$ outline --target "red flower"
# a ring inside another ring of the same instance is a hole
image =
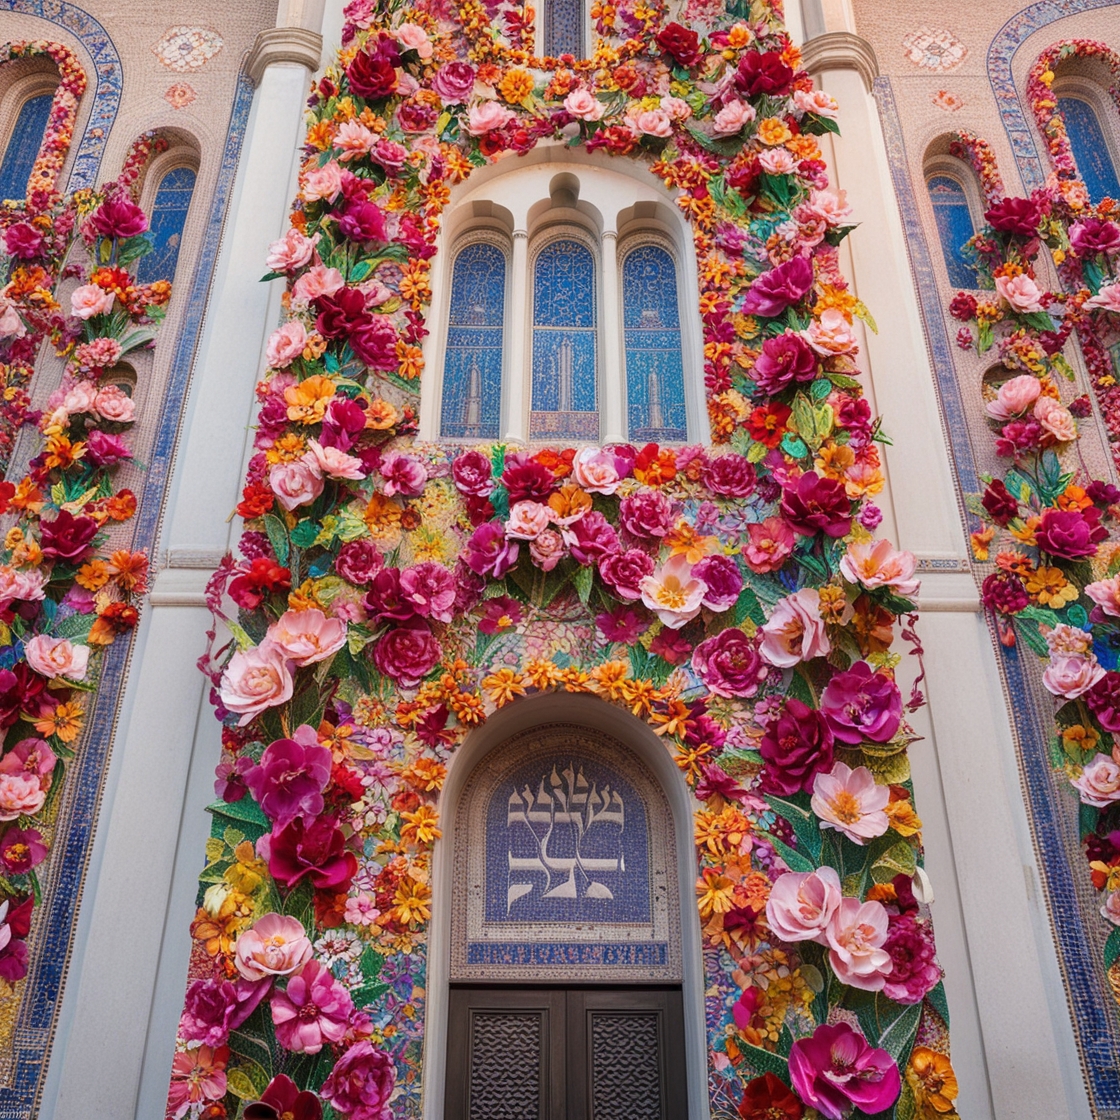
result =
[[[258,1101],[247,1104],[243,1114],[244,1120],[322,1120],[322,1106],[314,1093],[306,1090],[302,1091],[287,1075],[280,1074],[272,1080]]]
[[[735,87],[749,98],[760,94],[773,95],[787,92],[794,74],[793,70],[783,62],[778,52],[749,52],[741,58],[734,79]]]
[[[391,39],[381,39],[374,51],[365,50],[358,53],[347,69],[347,79],[352,93],[368,101],[380,101],[388,97],[395,91],[397,79],[395,68],[399,61],[399,52]]]
[[[301,816],[282,829],[263,839],[261,843],[268,860],[269,873],[289,890],[307,875],[316,890],[339,891],[347,889],[358,867],[357,858],[346,847],[345,837],[334,820],[328,817],[315,818],[309,825]]]
[[[801,1120],[804,1113],[803,1106],[790,1088],[771,1072],[767,1072],[747,1083],[738,1111],[743,1120]]]
[[[779,402],[772,402],[768,404],[757,407],[752,411],[746,423],[747,430],[752,439],[763,444],[769,448],[777,447],[786,433],[791,411],[789,406]]]
[[[280,565],[269,557],[259,557],[253,560],[248,570],[243,571],[232,580],[229,587],[229,594],[242,609],[251,610],[259,606],[268,592],[290,589],[290,570]]]
[[[683,67],[693,67],[702,56],[699,46],[699,38],[698,33],[675,22],[672,22],[658,32],[655,38],[657,45]]]
[[[62,509],[54,520],[44,520],[40,521],[42,551],[45,555],[66,561],[77,561],[86,555],[98,530],[97,522],[88,517],[76,517],[68,511]]]
[[[812,470],[802,475],[793,486],[784,490],[781,505],[781,513],[792,529],[800,535],[811,536],[820,531],[833,538],[843,537],[851,528],[851,504],[843,484],[836,480],[819,476]]]

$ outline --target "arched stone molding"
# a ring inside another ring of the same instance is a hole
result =
[[[866,90],[870,92],[879,72],[878,62],[873,48],[869,42],[857,35],[844,31],[835,31],[818,35],[808,40],[802,48],[802,62],[805,69],[815,76],[828,71],[847,69],[856,71],[862,79]]]
[[[254,86],[258,86],[267,68],[273,64],[285,62],[298,64],[315,73],[321,63],[323,40],[322,34],[303,27],[289,26],[269,28],[260,32],[245,64],[245,70]]]
[[[622,709],[592,696],[552,693],[511,703],[470,734],[451,759],[440,802],[442,837],[435,846],[432,877],[433,901],[427,964],[428,1003],[424,1047],[423,1120],[443,1120],[451,951],[451,901],[455,871],[454,855],[457,830],[464,827],[459,813],[462,795],[476,767],[492,752],[520,733],[547,723],[568,723],[602,732],[625,743],[651,772],[668,801],[674,827],[680,901],[682,977],[688,1093],[688,1120],[707,1120],[709,1113],[707,1093],[707,1045],[705,1034],[703,960],[700,927],[693,886],[696,876],[696,859],[692,838],[695,801],[673,759],[652,730]]]

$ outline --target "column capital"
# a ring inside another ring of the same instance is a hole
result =
[[[604,229],[600,237],[605,240],[617,241],[618,235],[618,231],[611,229]]]
[[[245,70],[255,87],[259,85],[266,69],[273,63],[292,62],[305,66],[312,74],[318,69],[322,55],[323,40],[319,33],[302,27],[276,27],[262,30],[258,35],[246,61]]]
[[[873,82],[880,72],[873,47],[869,42],[857,35],[847,32],[828,32],[809,39],[801,48],[802,62],[805,69],[815,76],[832,70],[849,69],[857,70],[869,93],[872,88]]]
[[[516,229],[511,233],[514,240],[528,240],[528,231],[524,229]]]

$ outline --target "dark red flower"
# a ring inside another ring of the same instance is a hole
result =
[[[269,873],[289,890],[306,876],[317,890],[334,891],[346,890],[358,867],[358,862],[353,852],[347,849],[345,836],[331,817],[318,817],[309,822],[299,816],[282,829],[274,831],[259,842],[268,860]]]
[[[742,304],[744,314],[774,318],[803,298],[813,285],[813,264],[808,258],[799,255],[765,272],[753,281]]]
[[[1105,730],[1112,732],[1120,732],[1120,672],[1109,671],[1084,695],[1088,706]]]
[[[759,748],[765,764],[762,774],[762,788],[767,792],[785,796],[811,790],[814,776],[819,772],[830,769],[833,762],[834,734],[823,714],[790,696],[781,714],[767,724]]]
[[[68,511],[62,509],[53,520],[41,520],[40,525],[40,543],[44,554],[61,560],[76,561],[85,557],[98,531],[97,522],[90,518],[82,516],[76,517]]]
[[[781,503],[781,513],[792,529],[800,535],[811,536],[820,531],[833,538],[843,537],[851,529],[851,504],[843,484],[836,480],[819,476],[812,471],[803,474],[793,486],[784,490]]]
[[[1003,481],[995,478],[987,487],[982,498],[982,506],[997,524],[1005,526],[1019,514],[1019,506],[1017,501],[1007,489]]]
[[[501,480],[508,492],[511,505],[523,500],[545,501],[553,489],[555,482],[555,475],[548,467],[536,459],[514,454],[507,457]]]
[[[1051,556],[1067,559],[1077,559],[1094,556],[1099,542],[1107,538],[1107,529],[1100,524],[1101,511],[1094,506],[1084,510],[1061,510],[1049,508],[1044,511],[1035,535],[1039,548]]]
[[[767,1072],[761,1076],[753,1079],[746,1084],[738,1112],[742,1120],[801,1120],[804,1114],[803,1106],[790,1088],[771,1072]]]
[[[783,61],[780,54],[774,51],[760,52],[751,51],[744,55],[740,60],[733,83],[740,92],[749,98],[760,94],[771,95],[784,93],[788,91],[795,72]]]
[[[271,1081],[259,1100],[246,1105],[243,1114],[244,1120],[322,1120],[322,1105],[313,1092],[300,1089],[288,1076],[280,1074]]]
[[[1031,199],[1017,198],[1004,198],[986,211],[984,217],[992,228],[1012,236],[1026,238],[1035,237],[1043,213],[1038,203]]]
[[[1024,610],[1030,603],[1030,597],[1018,576],[1012,573],[1000,571],[993,573],[986,577],[982,585],[982,601],[985,607],[997,614],[1012,615]]]
[[[368,101],[380,101],[390,96],[396,89],[397,77],[395,68],[399,61],[399,53],[391,39],[381,39],[374,51],[367,49],[357,54],[347,69],[347,79],[352,93]]]
[[[90,219],[90,226],[100,236],[109,238],[124,239],[140,235],[148,229],[148,220],[145,211],[129,199],[118,195],[105,201],[93,214]]]
[[[765,341],[753,368],[752,376],[762,394],[772,395],[781,391],[792,382],[806,382],[815,379],[818,367],[818,357],[802,336],[794,332],[788,331]]]
[[[972,294],[964,292],[958,292],[950,303],[949,310],[951,315],[958,320],[966,322],[976,318],[977,312],[977,300]]]
[[[657,46],[683,67],[692,67],[701,59],[702,53],[699,48],[699,35],[693,30],[684,27],[678,23],[672,21],[654,36]]]

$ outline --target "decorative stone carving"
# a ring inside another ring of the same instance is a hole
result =
[[[868,92],[879,74],[879,67],[875,53],[870,43],[858,36],[847,32],[831,32],[815,37],[807,42],[802,49],[802,60],[806,70],[815,76],[831,70],[854,69],[861,75]]]
[[[258,35],[246,64],[246,72],[255,86],[259,84],[267,67],[275,63],[292,62],[302,65],[313,73],[319,68],[322,54],[322,36],[318,33],[301,27],[277,27],[263,30]]]

